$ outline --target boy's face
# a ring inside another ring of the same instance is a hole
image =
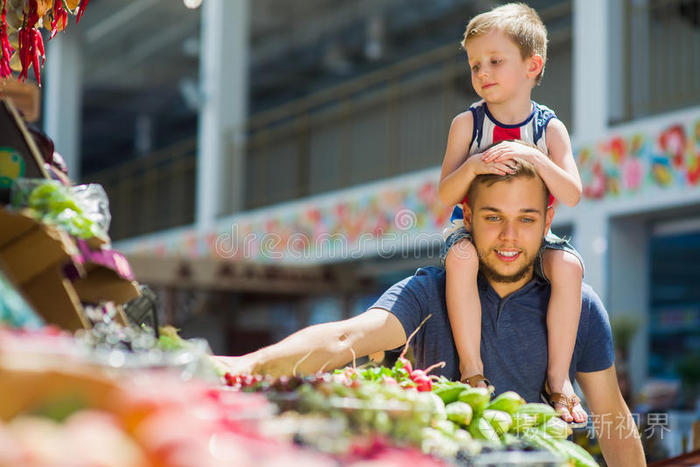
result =
[[[466,46],[471,73],[473,87],[477,94],[488,103],[498,104],[518,97],[529,99],[530,92],[535,83],[534,79],[541,69],[542,64],[541,59],[538,55],[523,59],[517,45],[499,29],[493,29],[487,33],[468,40]]]

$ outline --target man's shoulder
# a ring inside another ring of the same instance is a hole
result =
[[[599,296],[595,290],[587,283],[583,281],[582,286],[582,305],[587,308],[593,308],[591,307],[600,308],[604,308],[601,300]]]
[[[413,282],[419,287],[423,288],[424,292],[434,292],[444,288],[445,284],[445,269],[439,267],[429,266],[427,267],[421,267],[417,269],[413,276],[410,276],[408,279]]]
[[[426,276],[434,278],[443,278],[445,274],[445,269],[440,267],[432,266],[427,266],[425,267],[421,267],[417,269],[414,275],[417,276]]]

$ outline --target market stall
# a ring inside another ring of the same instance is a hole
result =
[[[433,368],[414,369],[405,351],[392,365],[368,363],[310,375],[283,377],[227,373],[212,356],[206,340],[182,340],[173,327],[159,327],[154,300],[144,298],[127,259],[112,248],[108,233],[110,218],[108,199],[99,184],[72,186],[50,155],[42,153],[11,100],[2,99],[0,108],[0,458],[0,466],[66,465],[139,466],[297,465],[314,466],[359,465],[467,465],[594,466],[597,461],[584,449],[568,439],[573,431],[548,404],[529,403],[512,391],[493,397],[492,388],[477,388],[431,375]],[[89,0],[2,0],[0,19],[0,78],[10,77],[15,70],[24,81],[32,67],[37,84],[41,83],[40,69],[45,59],[41,27],[54,35],[65,28],[70,13],[81,19]],[[263,287],[271,278],[236,277],[234,266],[224,275],[233,276],[244,287]],[[307,269],[296,273],[321,283],[323,270]],[[218,283],[220,274],[221,264],[203,266]],[[291,290],[298,285],[296,277],[283,277]]]
[[[315,465],[354,465],[369,461],[381,464],[455,465],[597,465],[588,452],[568,440],[572,429],[546,404],[528,404],[512,391],[492,398],[492,391],[429,375],[433,369],[414,369],[404,354],[391,366],[368,364],[312,375],[274,378],[262,375],[227,374],[211,356],[206,340],[182,340],[173,328],[157,326],[151,302],[140,301],[140,290],[126,258],[112,248],[108,233],[110,216],[107,197],[99,185],[74,186],[48,177],[49,167],[9,101],[3,101],[6,146],[25,170],[8,173],[7,197],[0,207],[0,320],[0,446],[0,465],[45,465],[77,463],[83,465],[277,465],[291,462]],[[35,176],[26,179],[29,167]]]

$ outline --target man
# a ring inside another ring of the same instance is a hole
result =
[[[470,205],[465,211],[465,222],[471,231],[480,262],[479,292],[482,305],[481,353],[484,358],[484,369],[499,393],[513,389],[529,401],[538,401],[545,381],[547,365],[546,309],[549,297],[549,285],[532,274],[544,235],[549,229],[555,211],[548,207],[548,191],[531,164],[518,160],[515,173],[506,176],[480,175],[472,183],[468,196]],[[454,379],[459,378],[458,361],[445,304],[445,276],[443,268],[424,268],[393,286],[365,313],[345,321],[321,324],[301,330],[278,343],[242,357],[224,357],[220,360],[236,373],[290,374],[294,371],[306,373],[343,366],[355,357],[402,346],[423,320],[430,316],[411,341],[418,369],[440,361],[447,363],[440,373]],[[632,417],[620,393],[613,362],[612,339],[607,315],[599,297],[585,284],[582,290],[582,310],[570,373],[578,381],[590,409],[604,456],[609,466],[645,466],[644,455]],[[502,251],[516,251],[516,255],[501,255]]]

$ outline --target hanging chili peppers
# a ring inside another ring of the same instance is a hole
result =
[[[54,1],[52,12],[51,32],[50,39],[53,39],[59,30],[59,23],[60,25],[60,30],[64,30],[66,26],[67,21],[68,13],[65,8],[62,1]]]
[[[0,78],[5,78],[11,75],[12,71],[10,67],[10,59],[14,51],[14,49],[10,43],[7,31],[6,14],[6,0],[2,0],[2,9],[0,15]]]
[[[76,23],[79,23],[83,15],[89,1],[90,0],[81,0],[78,9],[77,14]]]
[[[50,31],[50,40],[60,31],[64,30],[67,24],[68,14],[77,15],[76,23],[80,21],[90,0],[0,0],[2,7],[0,14],[0,78],[5,78],[11,75],[13,70],[19,72],[19,80],[26,80],[30,66],[34,68],[34,75],[38,84],[41,85],[40,70],[45,61],[45,55],[43,37],[39,29],[43,27]]]

